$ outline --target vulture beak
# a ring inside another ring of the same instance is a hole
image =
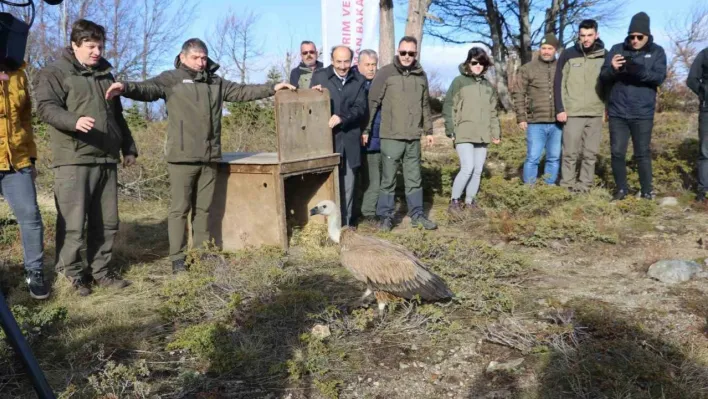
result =
[[[319,214],[319,210],[318,207],[315,207],[310,210],[310,216],[318,215]]]

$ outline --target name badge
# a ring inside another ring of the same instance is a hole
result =
[[[193,80],[187,79],[185,79],[181,82],[184,83],[194,83]]]

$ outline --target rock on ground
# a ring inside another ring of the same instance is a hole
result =
[[[702,274],[703,269],[699,264],[693,261],[677,260],[661,260],[651,265],[648,271],[648,276],[668,284],[674,284],[690,280],[695,275],[700,273]]]

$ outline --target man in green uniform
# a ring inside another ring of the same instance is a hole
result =
[[[145,82],[126,82],[116,83],[105,93],[108,99],[120,94],[131,99],[141,101],[155,101],[161,99],[166,100],[168,115],[168,134],[165,148],[171,189],[171,205],[168,220],[168,232],[170,245],[169,256],[175,273],[186,270],[185,253],[187,246],[186,228],[188,211],[193,210],[192,228],[194,245],[200,247],[211,240],[208,228],[208,218],[216,181],[217,163],[221,157],[221,122],[223,102],[251,101],[272,96],[278,89],[296,89],[288,83],[280,83],[273,87],[269,85],[246,85],[233,83],[216,75],[219,65],[209,59],[206,45],[202,40],[194,38],[186,41],[175,61],[175,68]]]
[[[121,162],[121,151],[124,166],[134,165],[137,150],[128,126],[122,114],[120,99],[106,101],[102,95],[114,81],[110,64],[102,56],[105,40],[105,28],[87,20],[78,20],[72,25],[71,46],[63,51],[59,59],[40,71],[36,91],[37,111],[41,120],[49,125],[55,177],[54,189],[57,211],[56,236],[56,269],[65,274],[82,296],[90,294],[89,279],[84,274],[80,250],[86,234],[87,248],[86,256],[93,278],[98,285],[120,288],[130,283],[120,278],[110,267],[114,239],[119,227],[117,199],[117,164]]]
[[[429,230],[436,229],[437,225],[425,217],[423,207],[423,193],[421,175],[421,136],[425,135],[428,146],[434,143],[427,76],[416,59],[417,51],[417,39],[405,35],[399,42],[398,53],[393,63],[385,66],[376,74],[369,91],[369,111],[380,109],[381,117],[380,129],[382,164],[382,175],[380,191],[377,207],[377,214],[381,219],[381,229],[388,232],[393,228],[394,199],[398,162],[402,163],[408,211],[413,226],[421,226]],[[369,112],[370,116],[364,135],[368,136],[372,128],[376,112]]]

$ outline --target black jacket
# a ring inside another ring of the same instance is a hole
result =
[[[700,104],[700,112],[708,112],[708,48],[704,48],[696,57],[691,66],[689,74],[686,83],[689,88],[698,96]]]
[[[365,77],[350,69],[343,86],[340,78],[336,74],[332,66],[314,72],[310,88],[319,85],[329,90],[331,109],[332,115],[338,115],[343,121],[332,129],[334,136],[335,152],[343,154],[350,168],[358,168],[361,164],[361,132],[362,120],[366,117],[367,103],[367,96],[365,86]]]
[[[641,50],[633,50],[628,39],[623,43],[615,44],[606,56],[601,70],[600,79],[607,85],[612,85],[609,92],[608,113],[610,117],[629,119],[654,119],[657,89],[665,80],[667,73],[667,59],[663,48],[653,42],[651,35],[648,42]],[[612,57],[616,54],[621,54],[628,60],[621,70],[615,71],[611,64]]]

